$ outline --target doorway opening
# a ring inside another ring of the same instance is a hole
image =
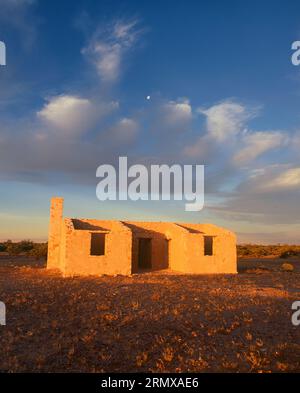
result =
[[[138,268],[141,269],[151,269],[152,265],[151,260],[151,239],[149,238],[139,238],[138,249]]]

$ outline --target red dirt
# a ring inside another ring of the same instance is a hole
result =
[[[270,260],[244,260],[239,263],[240,275],[214,275],[208,276],[176,274],[165,272],[148,273],[127,277],[111,277],[63,278],[57,273],[38,268],[13,266],[21,263],[0,262],[0,300],[7,304],[7,326],[0,326],[0,371],[23,372],[131,372],[135,371],[178,372],[182,371],[213,372],[300,372],[300,327],[291,325],[292,302],[300,299],[300,262],[294,263],[295,271],[291,273],[280,271],[280,264],[285,261]]]

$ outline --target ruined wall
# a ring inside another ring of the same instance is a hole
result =
[[[77,229],[71,228],[67,229],[65,253],[65,265],[63,269],[64,276],[83,275],[99,275],[103,274],[114,275],[118,274],[127,275],[131,275],[131,253],[132,235],[130,230],[120,223],[111,221],[109,227],[104,223],[94,220],[92,226],[86,226],[87,229]],[[91,233],[105,233],[105,255],[90,255]],[[97,229],[99,224],[102,229]]]
[[[202,274],[217,273],[237,273],[236,238],[234,233],[211,224],[189,224],[161,222],[127,222],[104,220],[72,219],[68,218],[63,219],[63,198],[51,198],[48,253],[47,268],[59,268],[65,276],[82,275],[99,275],[103,274],[114,275],[118,274],[129,275],[139,271],[138,260],[139,238],[146,238],[151,239],[151,265],[152,270],[170,269],[178,272]],[[91,255],[91,233],[105,234],[105,255]],[[204,255],[204,236],[213,236],[213,255]]]
[[[225,229],[209,224],[181,224],[162,222],[124,222],[133,232],[132,261],[132,272],[135,273],[139,271],[138,264],[138,238],[152,238],[152,270],[158,270],[168,268],[175,271],[186,273],[206,274],[229,273],[237,273],[236,240],[234,233]],[[204,256],[204,236],[213,236],[213,256]]]
[[[237,273],[236,237],[234,233],[225,229],[209,224],[186,224],[192,229],[199,231],[199,233],[195,232],[188,233],[186,241],[187,242],[188,258],[184,271],[187,273],[212,274],[225,273]],[[213,256],[204,255],[204,236],[213,236]]]
[[[180,272],[184,272],[188,257],[187,252],[186,231],[182,228],[177,225],[172,223],[168,223],[168,226],[166,230],[166,234],[169,239],[169,269]]]
[[[60,254],[61,236],[61,232],[63,212],[63,198],[55,197],[51,199],[50,212],[49,232],[48,241],[48,247],[47,268],[51,269],[56,268],[60,268]]]
[[[61,228],[61,233],[60,248],[60,252],[59,269],[63,272],[65,271],[66,261],[67,256],[66,253],[67,236],[73,231],[73,227],[72,220],[69,218],[64,218],[62,219]]]
[[[169,239],[166,233],[168,227],[168,223],[146,222],[124,222],[132,231],[133,235],[132,250],[132,273],[136,273],[139,271],[138,262],[138,258],[139,238],[147,238],[151,239],[151,260],[152,270],[156,270],[167,269],[169,266],[169,251],[168,247],[169,245],[168,241]]]

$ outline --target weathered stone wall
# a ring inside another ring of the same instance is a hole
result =
[[[152,269],[156,270],[168,268],[175,271],[189,273],[209,274],[210,273],[237,273],[236,242],[236,237],[232,232],[211,224],[180,224],[164,222],[125,222],[133,230],[133,272],[138,272],[138,239],[141,237],[148,237],[152,239]],[[213,256],[204,256],[204,236],[213,236]]]
[[[167,238],[165,234],[164,227],[164,223],[138,222],[125,222],[125,225],[132,230],[133,235],[132,250],[132,273],[136,273],[139,271],[138,264],[138,256],[139,238],[147,238],[151,239],[151,260],[152,270],[159,270],[168,268],[168,257]]]
[[[99,275],[104,274],[113,275],[118,274],[127,275],[131,275],[131,262],[132,256],[131,252],[132,238],[132,233],[127,227],[117,222],[110,222],[110,228],[107,228],[105,222],[100,223],[102,230],[92,229],[79,229],[75,230],[74,228],[67,230],[65,256],[65,266],[63,270],[64,276],[83,275]],[[105,233],[105,255],[90,255],[91,233]]]
[[[48,249],[47,268],[60,268],[60,254],[61,236],[61,232],[63,212],[63,198],[55,197],[51,199],[50,212],[49,232],[48,241]]]
[[[159,270],[168,268],[179,271],[184,271],[184,267],[186,264],[187,259],[186,248],[186,230],[175,224],[170,222],[124,222],[133,232],[133,249],[132,253],[133,259],[133,273],[138,272],[138,238],[151,238],[152,242],[152,270]]]
[[[172,223],[168,223],[167,234],[168,239],[169,237],[169,269],[180,272],[184,272],[187,261],[188,256],[187,251],[186,230],[177,225]]]
[[[187,234],[187,253],[188,259],[183,271],[187,273],[211,274],[226,273],[237,273],[236,239],[235,234],[232,232],[222,228],[209,224],[186,224],[189,228],[199,232],[191,232]],[[204,236],[213,236],[213,256],[204,256]]]
[[[203,274],[216,273],[237,273],[236,238],[234,233],[211,224],[189,224],[162,222],[142,222],[78,219],[62,218],[63,212],[63,198],[55,198],[51,200],[48,254],[47,268],[59,268],[65,276],[82,275],[99,275],[104,274],[113,275],[118,274],[129,275],[139,271],[138,256],[139,238],[146,238],[151,239],[151,266],[152,270],[170,269],[178,272]],[[91,233],[105,233],[105,255],[91,255]],[[204,236],[213,236],[213,255],[204,255]]]

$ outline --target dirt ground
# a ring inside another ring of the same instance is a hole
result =
[[[2,254],[0,258],[0,300],[6,303],[7,311],[7,326],[0,326],[0,372],[134,372],[300,372],[300,328],[291,324],[291,305],[296,300],[300,300],[300,261],[292,260],[295,272],[281,272],[280,267],[284,260],[272,258],[239,260],[239,275],[188,275],[165,272],[146,273],[129,277],[114,277],[62,278],[59,273],[46,271],[43,261],[29,260],[25,257],[11,258]]]

